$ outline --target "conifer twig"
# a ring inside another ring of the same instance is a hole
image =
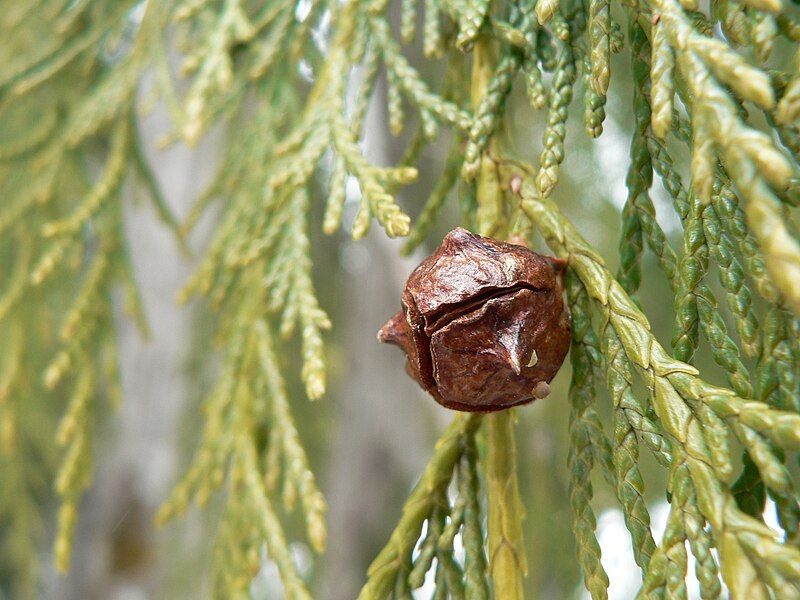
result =
[[[461,436],[472,436],[481,422],[480,416],[473,414],[459,414],[437,442],[433,454],[420,479],[405,502],[402,515],[387,544],[370,565],[367,574],[367,579],[358,596],[359,600],[383,600],[392,588],[398,571],[408,558],[415,545],[424,521],[431,512],[437,492],[448,486],[461,451]]]

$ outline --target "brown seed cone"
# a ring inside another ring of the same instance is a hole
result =
[[[549,393],[549,384],[563,362],[570,345],[571,327],[568,309],[564,303],[561,274],[566,264],[560,259],[540,255],[520,245],[501,242],[456,228],[447,235],[438,249],[418,266],[408,279],[402,298],[402,310],[390,319],[378,333],[379,340],[400,346],[408,355],[407,372],[441,404],[452,409],[474,412],[491,412],[530,402]]]

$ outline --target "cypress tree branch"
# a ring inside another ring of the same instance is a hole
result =
[[[498,597],[513,599],[525,598],[521,580],[527,573],[522,526],[523,510],[517,478],[517,462],[512,411],[505,410],[486,416],[487,451],[486,470],[488,513],[488,538],[487,543],[490,573],[494,594]]]
[[[594,600],[608,598],[609,579],[600,562],[601,550],[595,534],[596,520],[591,505],[593,490],[590,477],[594,462],[592,427],[597,418],[592,405],[594,398],[593,362],[600,358],[590,356],[598,350],[585,341],[591,329],[587,295],[581,283],[570,272],[567,277],[567,291],[572,308],[573,328],[573,345],[571,351],[571,362],[573,370],[573,377],[570,387],[571,412],[570,417],[570,450],[568,461],[571,475],[569,492],[573,518],[572,525],[578,544],[578,557],[583,573],[585,586]]]
[[[617,483],[617,496],[623,506],[626,525],[631,533],[635,560],[642,569],[646,570],[655,547],[650,528],[650,517],[644,499],[644,483],[637,464],[639,459],[638,444],[634,430],[623,407],[638,404],[634,398],[631,387],[632,379],[628,363],[625,359],[620,341],[612,326],[606,321],[603,328],[602,351],[607,363],[607,382],[614,406],[614,428],[613,461]]]
[[[572,41],[568,35],[562,42],[555,65],[548,106],[548,120],[543,139],[543,149],[540,156],[539,169],[536,180],[539,191],[545,197],[550,194],[558,181],[558,176],[559,167],[564,158],[564,142],[566,134],[566,124],[568,108],[572,99],[574,82],[577,76],[576,58]]]
[[[687,466],[697,489],[698,507],[711,526],[716,543],[720,550],[723,577],[734,594],[765,594],[764,584],[757,573],[764,570],[793,581],[800,575],[790,564],[800,564],[796,549],[779,544],[771,530],[738,510],[732,497],[706,461],[708,451],[702,426],[694,417],[688,402],[706,403],[723,417],[736,416],[742,424],[753,427],[757,423],[746,414],[756,415],[756,407],[725,389],[713,387],[701,380],[693,367],[670,358],[651,333],[647,320],[605,268],[602,260],[566,220],[552,201],[538,197],[534,183],[527,179],[522,188],[522,208],[539,228],[552,249],[569,263],[583,282],[590,296],[618,334],[628,358],[653,387],[654,409],[673,440],[673,454],[679,450],[686,453]],[[795,434],[800,430],[797,415],[768,409],[761,403],[753,403],[758,405],[757,413],[773,415],[759,424],[760,432],[772,438],[782,447],[793,447]]]
[[[367,573],[368,579],[359,594],[359,600],[386,598],[394,583],[398,571],[408,558],[416,543],[423,523],[432,510],[437,492],[446,489],[452,476],[454,467],[459,459],[462,436],[470,436],[474,434],[481,421],[479,416],[471,415],[458,415],[437,442],[433,455],[420,479],[404,504],[403,513],[388,543],[372,562]]]
[[[487,570],[487,562],[484,549],[484,539],[482,527],[482,516],[479,500],[479,485],[477,470],[477,453],[474,436],[464,436],[462,456],[459,465],[459,498],[464,500],[463,535],[463,541],[465,552],[464,568],[465,578],[465,597],[469,600],[488,600],[490,593],[486,576]]]
[[[595,528],[591,474],[596,466],[620,499],[644,578],[642,598],[684,597],[688,541],[703,599],[719,596],[721,573],[734,598],[795,597],[800,583],[799,506],[787,462],[800,447],[800,286],[800,252],[795,215],[800,86],[797,67],[800,26],[779,0],[715,0],[705,15],[694,0],[645,0],[629,7],[633,94],[633,126],[617,280],[548,198],[567,173],[565,140],[578,65],[583,65],[584,127],[591,138],[603,132],[611,59],[625,41],[606,0],[490,3],[486,0],[425,0],[421,35],[417,35],[418,2],[399,0],[399,32],[393,32],[388,0],[259,4],[233,0],[134,3],[45,0],[6,10],[0,70],[0,180],[5,202],[0,211],[0,434],[0,553],[23,597],[32,589],[36,531],[43,529],[42,483],[54,480],[61,500],[55,544],[56,565],[66,569],[82,491],[90,484],[94,437],[105,401],[113,407],[120,395],[114,330],[117,298],[145,336],[148,329],[122,217],[128,182],[142,184],[160,218],[180,243],[213,202],[219,206],[211,242],[181,297],[203,296],[213,313],[222,370],[205,403],[204,423],[193,462],[158,515],[162,522],[224,490],[211,572],[214,596],[239,597],[261,567],[263,547],[276,565],[288,597],[311,597],[292,559],[276,501],[299,512],[309,543],[319,552],[325,545],[325,504],[295,426],[282,362],[291,359],[285,340],[297,332],[300,378],[310,399],[324,394],[327,374],[323,332],[331,326],[314,288],[311,246],[319,179],[329,180],[321,226],[327,235],[338,231],[351,199],[357,202],[352,237],[364,237],[374,217],[389,236],[409,236],[405,249],[415,248],[437,226],[446,197],[456,188],[464,223],[490,236],[533,236],[534,224],[557,254],[568,260],[567,286],[574,319],[568,498],[585,582],[594,599],[608,596]],[[525,563],[511,414],[489,416],[484,499],[474,438],[480,418],[457,416],[405,507],[398,527],[371,569],[361,597],[406,597],[429,576],[434,578],[436,598],[521,597]],[[211,129],[228,129],[218,171],[181,225],[171,212],[139,140],[138,114],[162,99],[171,123],[161,142],[195,144]],[[672,287],[677,315],[673,357],[657,342],[638,302],[645,244]],[[417,133],[395,165],[375,165],[362,149],[366,113],[379,88],[379,76],[386,79],[388,129],[398,134],[410,123]],[[669,472],[670,512],[664,542],[656,549],[650,531],[638,444],[643,443]],[[451,152],[413,228],[397,197],[401,186],[416,181],[418,164],[445,145]],[[548,108],[538,171],[522,162],[531,149],[517,132],[515,85],[524,85],[531,109]],[[656,171],[683,226],[680,254],[670,244],[669,231],[649,196]],[[689,364],[704,338],[730,389],[713,386]],[[603,376],[610,391],[613,444],[606,435],[592,385]],[[763,525],[767,497],[777,506],[780,535]],[[426,58],[446,58],[441,70],[402,45],[417,39]],[[706,274],[716,265],[725,301],[718,303]],[[737,481],[732,454],[739,444],[746,451]],[[690,182],[682,172],[684,143],[690,157]],[[484,533],[481,509],[485,499],[490,525]],[[460,170],[476,184],[457,184]],[[418,557],[413,552],[427,521]]]

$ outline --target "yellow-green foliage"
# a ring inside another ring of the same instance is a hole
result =
[[[46,481],[53,481],[61,501],[55,545],[56,561],[61,570],[68,567],[78,500],[91,479],[92,431],[102,405],[118,397],[111,291],[116,283],[128,288],[128,311],[140,313],[122,231],[120,198],[124,179],[135,166],[136,139],[131,96],[139,77],[139,71],[111,72],[107,63],[116,46],[124,45],[134,23],[127,19],[132,3],[106,3],[79,3],[72,12],[60,3],[38,3],[44,6],[17,6],[4,16],[3,68],[0,77],[3,94],[2,182],[4,202],[0,219],[8,276],[4,277],[2,297],[2,351],[8,363],[4,424],[11,467],[21,467],[35,454],[62,456],[57,467],[49,461],[10,478],[18,485],[3,484],[4,491],[18,490],[20,494],[6,498],[7,510],[17,510],[17,502],[27,511],[48,498]],[[30,423],[30,411],[50,403],[63,404],[63,416],[57,429],[48,419]],[[128,90],[110,94],[105,82],[110,78]],[[37,481],[37,491],[26,505],[24,491]],[[128,61],[137,59],[138,49],[133,46]],[[30,544],[38,542],[26,532]]]
[[[34,594],[36,550],[51,481],[59,498],[55,562],[66,571],[82,493],[92,481],[93,429],[119,397],[112,292],[121,287],[127,313],[147,332],[123,232],[123,201],[128,183],[140,183],[179,244],[212,202],[220,206],[212,240],[181,298],[202,297],[214,311],[223,369],[205,404],[203,432],[191,466],[158,513],[162,523],[222,493],[224,508],[214,545],[214,596],[245,596],[265,550],[277,565],[288,598],[311,597],[292,559],[280,515],[298,507],[314,550],[325,550],[325,506],[294,424],[282,367],[293,335],[299,339],[300,374],[308,400],[320,399],[326,388],[324,333],[331,325],[313,290],[309,229],[316,226],[331,234],[341,229],[349,179],[361,191],[351,236],[364,237],[374,218],[389,237],[408,236],[407,252],[424,241],[452,189],[458,187],[465,224],[498,237],[530,238],[536,230],[568,264],[567,289],[574,320],[570,439],[570,504],[586,585],[594,599],[608,596],[596,538],[591,472],[596,466],[621,504],[643,578],[642,598],[684,597],[688,552],[694,555],[703,598],[718,597],[722,579],[737,599],[800,596],[799,506],[788,463],[800,448],[800,244],[792,207],[798,203],[797,166],[800,149],[800,32],[795,11],[778,0],[715,0],[707,14],[692,0],[642,0],[617,4],[602,0],[424,0],[422,30],[417,32],[415,0],[402,0],[399,36],[392,30],[388,0],[40,1],[8,3],[0,19],[0,545],[0,584],[13,577],[20,597]],[[526,567],[512,413],[487,416],[458,416],[441,438],[386,547],[370,567],[360,598],[409,597],[435,563],[436,597],[522,597]],[[630,164],[616,278],[557,205],[571,101],[582,84],[585,129],[591,138],[601,136],[615,57],[623,48],[625,24],[629,51],[621,57],[632,81]],[[182,225],[171,213],[142,150],[137,124],[145,80],[173,118],[165,143],[195,144],[217,123],[230,126],[218,172]],[[398,165],[374,166],[360,150],[366,112],[381,79],[386,81],[388,128],[397,135],[412,122],[418,131]],[[644,247],[652,251],[674,292],[675,322],[671,350],[657,340],[637,299]],[[414,227],[395,199],[398,188],[415,180],[421,152],[445,131],[453,133],[446,165]],[[639,465],[644,447],[668,474],[671,511],[661,546],[654,543]],[[542,114],[543,140],[511,151],[509,110],[516,86],[525,86],[526,104]],[[679,251],[672,247],[649,197],[655,174],[664,185],[684,232]],[[700,344],[706,344],[730,387],[712,386],[691,363]],[[417,37],[425,58],[441,59],[442,77],[428,79],[403,52]],[[782,533],[767,528],[762,516],[766,495],[775,501]],[[611,427],[601,421],[601,387],[610,393]],[[309,222],[313,203],[325,201],[323,223]],[[453,557],[458,534],[466,551],[463,563]],[[689,169],[674,158],[689,152]]]

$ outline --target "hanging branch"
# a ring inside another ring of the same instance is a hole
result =
[[[417,31],[418,2],[399,0],[400,29],[395,35],[388,0],[251,3],[240,0],[182,0],[178,3],[43,1],[9,8],[3,16],[0,124],[0,265],[0,461],[0,553],[20,583],[14,597],[34,590],[34,564],[51,480],[61,500],[54,551],[58,568],[67,569],[81,496],[91,482],[95,432],[119,396],[113,299],[119,297],[144,336],[148,330],[122,222],[128,186],[141,184],[158,216],[183,249],[185,236],[213,204],[219,210],[209,245],[181,297],[203,299],[213,313],[223,369],[205,403],[205,418],[195,459],[158,515],[161,523],[218,494],[223,498],[211,569],[215,596],[241,595],[260,568],[262,547],[276,564],[287,597],[312,597],[292,558],[283,512],[299,511],[309,544],[320,553],[326,545],[325,506],[295,424],[284,362],[294,360],[289,339],[298,338],[299,377],[309,400],[321,398],[327,387],[326,304],[314,289],[311,234],[317,201],[325,204],[321,228],[329,236],[339,231],[350,200],[358,205],[350,234],[363,238],[375,219],[390,238],[407,236],[406,253],[426,243],[455,195],[466,225],[494,238],[530,243],[535,230],[569,266],[565,281],[573,319],[569,475],[569,502],[584,582],[593,598],[606,598],[609,584],[595,534],[596,468],[621,506],[643,577],[640,598],[685,597],[689,551],[704,599],[720,596],[720,575],[734,598],[795,597],[800,586],[800,508],[789,462],[800,449],[800,245],[796,220],[800,98],[798,22],[780,0],[719,0],[705,12],[694,0],[640,0],[615,9],[605,0],[517,1],[424,0],[422,31]],[[431,573],[438,597],[523,598],[526,566],[522,522],[527,504],[519,490],[513,413],[505,411],[482,418],[459,415],[443,434],[392,535],[370,568],[360,598],[409,597]],[[569,111],[579,80],[583,88],[583,125],[591,139],[603,135],[607,97],[616,93],[624,68],[611,77],[612,56],[624,45],[619,15],[629,18],[632,135],[616,277],[565,216],[558,183],[570,178]],[[138,128],[138,99],[148,72],[172,122],[164,142],[196,145],[212,128],[228,129],[218,171],[183,223],[177,222],[146,158]],[[375,165],[361,148],[367,110],[385,80],[388,131],[417,131],[397,164]],[[639,450],[643,446],[667,473],[670,510],[661,545],[652,538]],[[669,350],[652,334],[643,293],[662,274],[674,295],[674,334]],[[418,178],[417,166],[444,144],[448,160],[412,226],[400,189]],[[682,233],[673,239],[650,193],[655,173],[670,198]],[[511,143],[520,109],[548,109],[536,123],[542,133]],[[729,387],[712,386],[691,362],[706,351]],[[780,533],[764,525],[766,499],[775,501]],[[415,42],[433,63],[422,65],[402,46]],[[716,269],[719,288],[707,280]]]
[[[565,219],[552,201],[539,198],[531,181],[523,185],[523,209],[540,229],[551,247],[570,264],[585,285],[590,296],[618,334],[628,360],[637,368],[653,390],[652,402],[659,419],[671,437],[673,453],[680,451],[685,458],[693,482],[698,488],[697,498],[700,511],[709,522],[720,552],[723,576],[733,594],[746,594],[755,589],[764,589],[758,573],[767,571],[779,581],[798,582],[800,575],[791,565],[800,564],[796,549],[779,543],[772,529],[739,511],[724,484],[724,475],[716,474],[705,458],[708,454],[707,427],[693,415],[692,407],[706,405],[722,418],[734,417],[734,423],[752,427],[757,423],[747,418],[758,413],[762,420],[757,431],[785,449],[800,446],[800,418],[797,414],[768,408],[762,403],[745,401],[729,390],[714,387],[704,382],[693,367],[670,358],[651,333],[647,320],[605,268],[602,260]],[[757,552],[756,548],[769,549],[769,553]]]
[[[459,415],[437,442],[432,457],[421,477],[404,504],[402,516],[392,534],[388,543],[370,565],[367,574],[367,581],[359,593],[358,600],[379,599],[387,597],[395,584],[396,578],[403,576],[400,572],[404,565],[411,561],[411,553],[417,541],[424,522],[431,515],[438,492],[446,491],[462,451],[462,438],[473,436],[481,422],[480,417],[475,415]]]

